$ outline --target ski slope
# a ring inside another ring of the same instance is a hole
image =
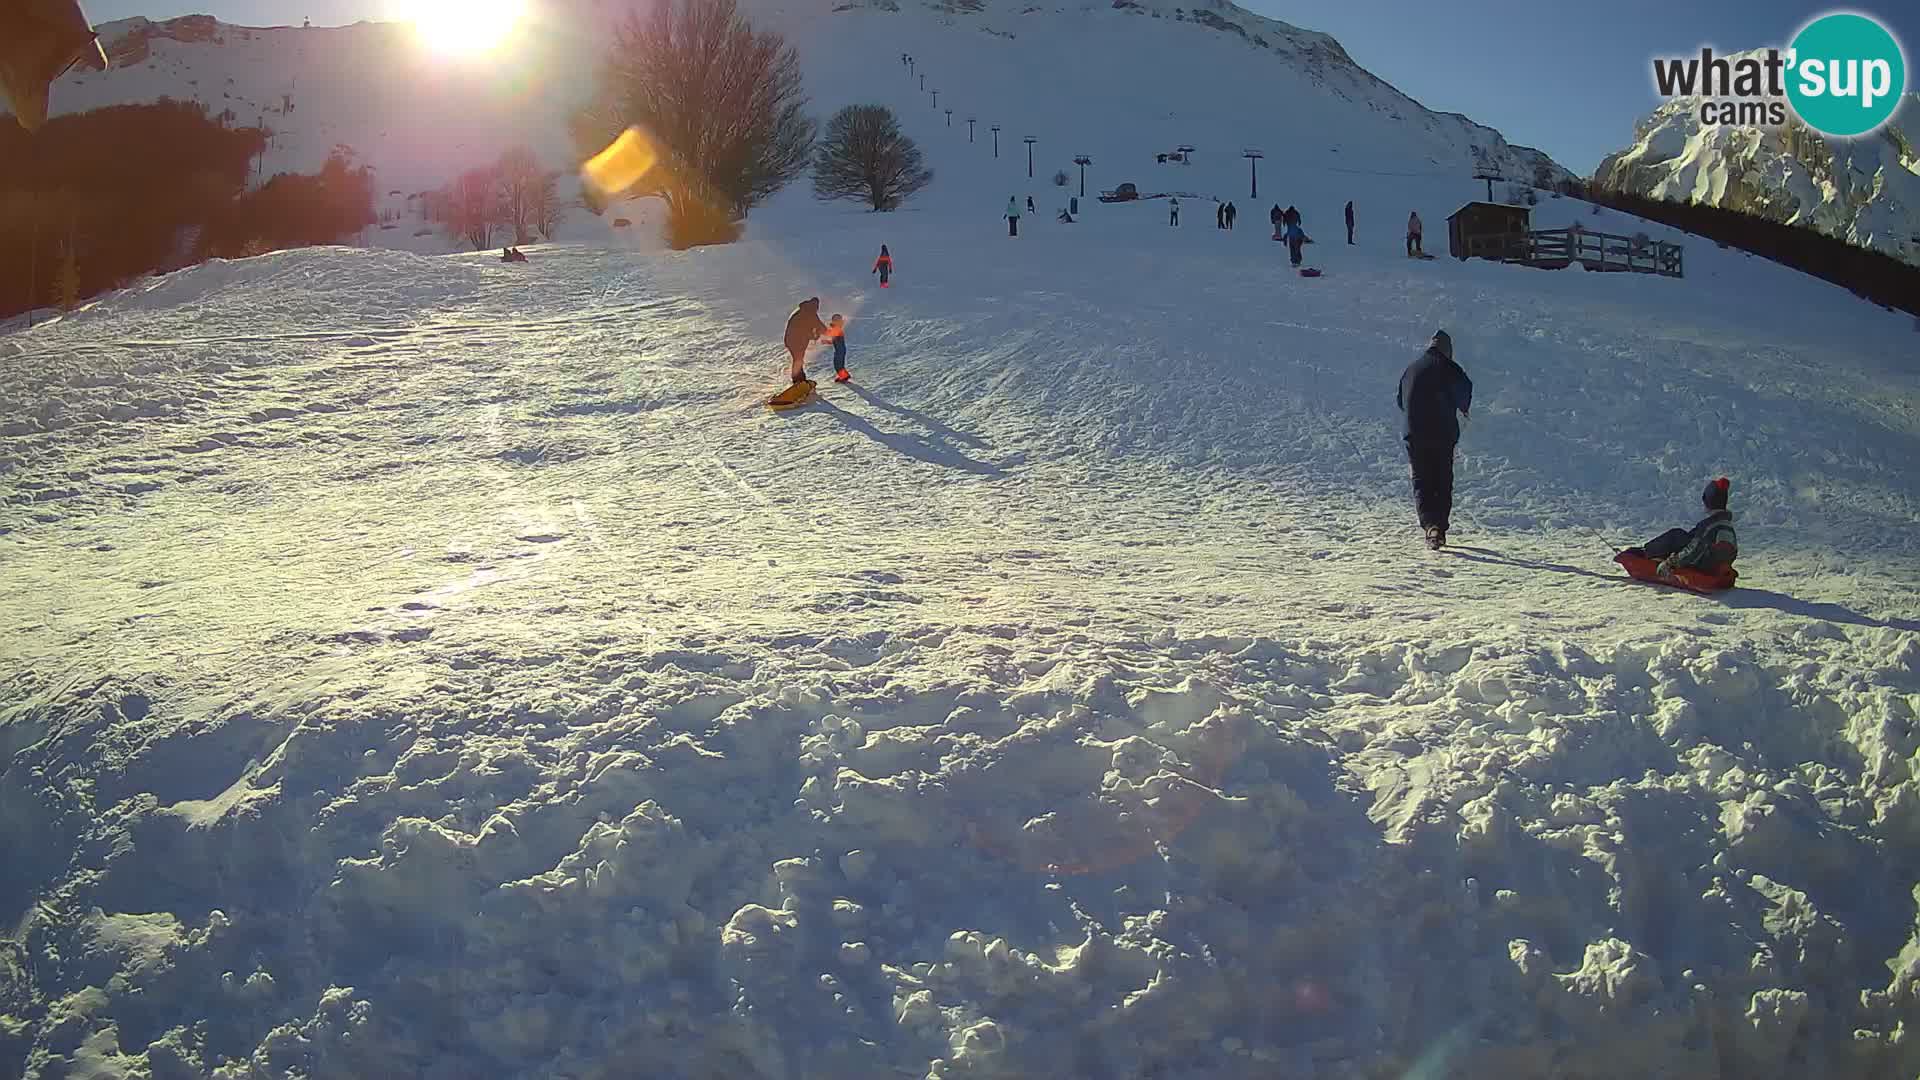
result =
[[[898,107],[938,177],[896,215],[814,203],[800,184],[755,213],[739,245],[647,252],[597,218],[515,266],[490,256],[315,248],[181,270],[0,339],[0,596],[0,974],[0,1063],[26,1077],[1766,1077],[1914,1075],[1920,672],[1920,372],[1911,322],[1783,268],[1569,200],[1543,199],[1535,218],[1687,242],[1684,281],[1400,258],[1399,222],[1417,206],[1439,251],[1447,212],[1482,189],[1352,135],[1366,172],[1336,171],[1303,130],[1231,234],[1212,229],[1206,195],[1236,197],[1244,161],[1150,164],[1177,125],[1140,116],[1179,73],[1140,74],[1142,100],[1110,110],[1066,81],[1023,96],[1036,134],[1095,157],[1102,182],[1191,192],[1178,230],[1158,199],[1051,220],[1062,190],[1026,182],[1024,156],[951,130],[889,58],[952,47],[965,95],[1010,94],[1045,35],[908,38],[878,10],[833,23],[835,47],[888,64],[808,64],[817,106],[872,99]],[[1476,382],[1449,551],[1420,546],[1392,402],[1397,375],[1438,326]],[[1694,519],[1703,482],[1732,477],[1743,587],[1709,598],[1624,581],[1606,549]],[[790,414],[760,404],[783,380],[782,321],[806,295],[849,317],[853,382]],[[1262,224],[1270,190],[1304,210],[1317,281],[1293,276]],[[1007,239],[1001,207],[1031,190],[1041,210]],[[1133,40],[1104,23],[1080,31],[1088,54]],[[890,290],[866,273],[883,241],[897,258]],[[1344,199],[1359,204],[1359,245],[1336,234]],[[1163,47],[1224,68],[1198,35]]]

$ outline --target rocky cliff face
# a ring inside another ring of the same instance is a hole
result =
[[[1913,99],[1879,133],[1856,140],[1828,138],[1794,121],[1778,129],[1705,125],[1700,122],[1698,97],[1670,100],[1637,124],[1635,144],[1603,160],[1593,177],[1598,184],[1645,196],[1694,202],[1752,213],[1776,221],[1805,226],[1920,266],[1920,157],[1909,134],[1920,115]]]

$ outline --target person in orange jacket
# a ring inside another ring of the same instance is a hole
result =
[[[831,343],[834,350],[833,362],[835,371],[835,381],[844,383],[850,380],[850,374],[846,366],[847,343],[845,335],[845,321],[843,315],[835,313],[824,332],[824,340]]]
[[[893,264],[893,261],[886,245],[882,244],[878,257],[871,272],[879,274],[879,283],[882,288],[887,288]]]

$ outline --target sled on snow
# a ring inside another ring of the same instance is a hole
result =
[[[1624,551],[1616,554],[1615,560],[1633,579],[1659,584],[1664,584],[1702,593],[1720,592],[1733,587],[1737,580],[1737,572],[1731,565],[1717,573],[1690,567],[1673,568],[1667,577],[1661,577],[1658,572],[1659,561],[1635,551]]]
[[[1297,271],[1301,277],[1316,278],[1323,275],[1321,269],[1310,267],[1300,267]]]
[[[813,400],[816,386],[813,380],[804,380],[790,386],[768,400],[768,407],[776,411],[781,411],[796,408]]]

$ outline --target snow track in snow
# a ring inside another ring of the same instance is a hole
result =
[[[83,1063],[109,1074],[619,1076],[643,1059],[662,1076],[1369,1076],[1421,1066],[1478,1075],[1911,1075],[1920,1063],[1893,1032],[1912,1022],[1920,636],[1911,333],[1835,290],[1705,253],[1686,282],[1402,260],[1323,244],[1321,281],[1294,278],[1261,235],[1174,232],[1120,207],[1073,228],[1034,223],[1016,243],[939,215],[771,214],[742,245],[665,256],[530,245],[531,264],[319,248],[185,270],[7,339],[0,378],[0,788],[0,925],[15,927],[0,973],[0,1050],[38,1076]],[[1450,550],[1419,549],[1391,399],[1398,371],[1440,323],[1478,384]],[[1734,476],[1744,587],[1714,599],[1624,581],[1602,544],[1689,519],[1704,479]],[[783,377],[782,319],[810,291],[849,317],[853,382],[790,414],[762,407]],[[886,294],[860,276],[885,230],[902,269]]]

